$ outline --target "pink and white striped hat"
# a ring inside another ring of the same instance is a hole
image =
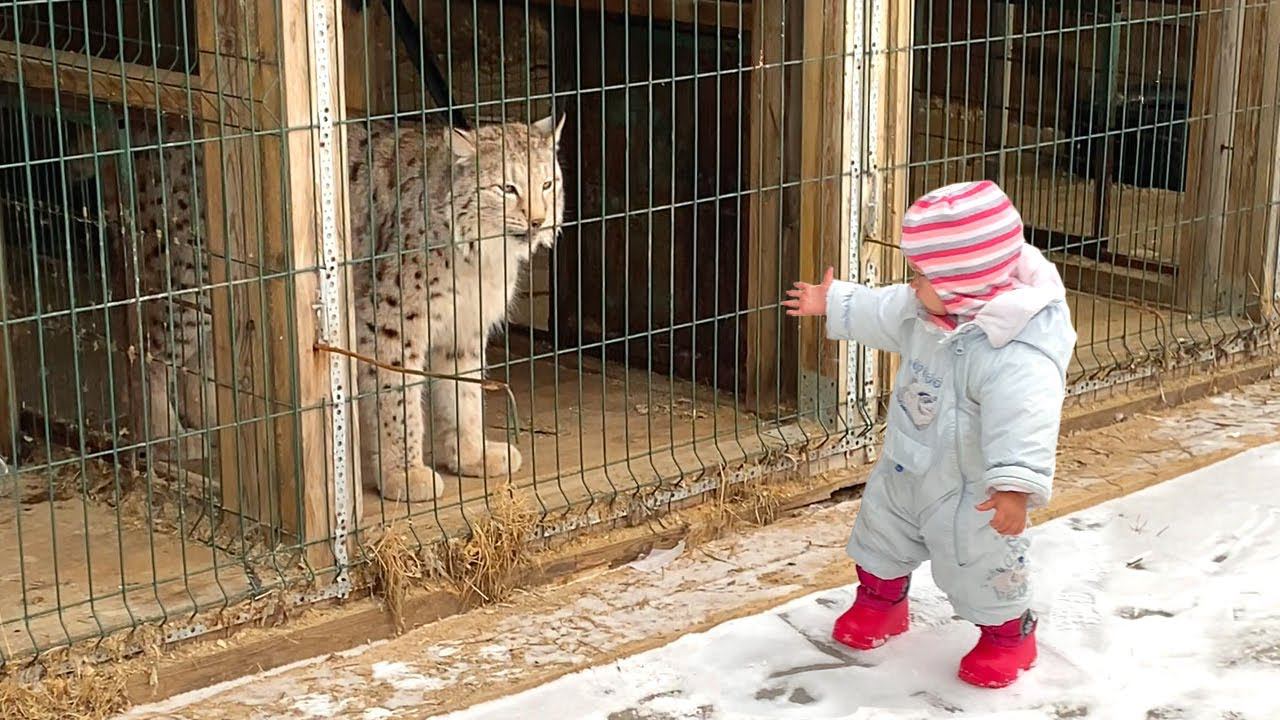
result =
[[[953,319],[939,318],[940,324],[949,327],[972,318],[991,298],[1021,285],[1012,275],[1024,245],[1022,218],[1009,198],[996,183],[984,180],[952,184],[930,192],[913,203],[904,215],[901,248],[906,258],[929,280]]]

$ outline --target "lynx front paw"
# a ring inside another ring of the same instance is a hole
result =
[[[444,482],[432,468],[424,466],[405,468],[384,468],[380,491],[383,498],[392,501],[422,502],[431,500],[444,492]]]
[[[522,455],[516,447],[504,442],[486,441],[483,451],[476,447],[468,451],[464,448],[460,459],[457,446],[443,448],[446,468],[460,475],[476,477],[499,477],[517,473],[522,465]]]

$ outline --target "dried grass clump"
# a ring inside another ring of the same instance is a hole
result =
[[[396,524],[388,528],[375,543],[366,548],[371,560],[373,591],[382,596],[395,625],[398,634],[404,631],[404,603],[410,584],[423,579],[423,563],[418,553],[419,544],[413,537],[411,527],[404,524]]]
[[[127,710],[130,704],[126,690],[126,676],[123,670],[116,668],[96,668],[87,664],[66,675],[51,676],[31,682],[12,675],[0,681],[0,717],[10,720],[100,720]]]
[[[537,522],[537,513],[530,508],[526,499],[518,495],[509,483],[499,488],[490,504],[490,515],[472,523],[470,537],[464,541],[455,541],[448,544],[444,557],[444,574],[455,586],[464,602],[494,603],[504,600],[521,583],[524,572],[533,562],[528,543]]]
[[[704,522],[696,525],[689,538],[690,544],[696,545],[716,539],[742,527],[760,527],[774,522],[780,514],[786,494],[780,485],[761,478],[732,483],[723,478],[715,491],[715,496],[707,505]]]

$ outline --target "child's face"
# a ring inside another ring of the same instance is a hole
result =
[[[948,315],[945,306],[926,276],[913,266],[911,266],[913,277],[909,284],[918,299],[927,312],[936,315]]]

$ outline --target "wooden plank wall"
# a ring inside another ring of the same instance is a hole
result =
[[[848,227],[848,186],[844,177],[849,167],[848,117],[846,99],[845,55],[850,44],[845,19],[845,0],[807,0],[804,5],[801,105],[800,245],[798,277],[812,281],[820,279],[827,267],[834,267],[846,278]],[[799,322],[800,409],[807,414],[821,408],[826,416],[844,403],[840,395],[843,346],[826,339],[825,323],[819,318]]]
[[[1231,295],[1225,300],[1225,309],[1234,314],[1244,312],[1255,319],[1261,317],[1268,276],[1274,278],[1273,266],[1267,264],[1268,248],[1278,242],[1275,232],[1268,227],[1271,217],[1271,177],[1280,153],[1276,139],[1277,106],[1280,102],[1277,84],[1277,59],[1280,54],[1280,1],[1245,4],[1239,78],[1232,119],[1234,130],[1231,171],[1224,210],[1227,218],[1223,228]]]
[[[557,305],[558,345],[564,349],[608,339],[608,358],[730,390],[743,384],[741,365],[746,335],[734,313],[741,310],[748,258],[744,223],[749,201],[739,196],[748,147],[742,97],[748,89],[747,78],[735,72],[746,55],[731,34],[674,25],[648,27],[648,20],[607,16],[602,23],[584,18],[579,36],[557,40],[557,66],[567,74],[557,79],[568,113],[562,159],[567,185],[570,222],[554,253],[561,300]],[[599,346],[587,352],[599,358]],[[580,60],[581,76],[572,75]]]
[[[1201,0],[1202,15],[1198,21],[1198,39],[1194,59],[1188,140],[1188,178],[1193,179],[1182,199],[1180,215],[1184,230],[1179,249],[1178,287],[1181,303],[1191,314],[1212,313],[1233,303],[1238,289],[1231,271],[1235,253],[1227,233],[1228,194],[1231,188],[1234,161],[1246,159],[1232,150],[1238,129],[1234,113],[1244,57],[1245,0]]]
[[[749,408],[768,417],[779,407],[794,402],[798,353],[789,352],[792,324],[776,305],[793,279],[799,277],[798,245],[794,233],[794,215],[789,204],[793,196],[783,186],[791,176],[786,150],[798,136],[799,125],[794,119],[800,108],[792,99],[785,62],[794,52],[788,45],[788,36],[776,29],[787,25],[788,4],[780,0],[756,0],[753,4],[751,51],[750,93],[746,104],[749,121],[749,161],[746,187],[749,192],[747,306],[751,313],[746,317],[745,394]],[[790,151],[792,159],[800,154]]]

